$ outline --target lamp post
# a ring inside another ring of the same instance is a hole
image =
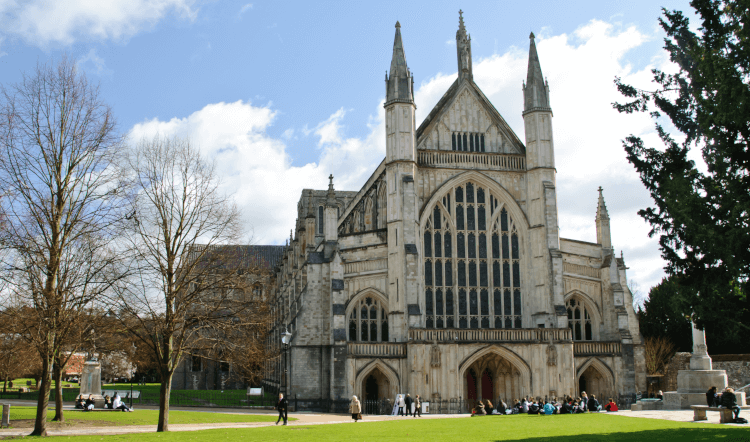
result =
[[[284,346],[284,393],[289,401],[289,395],[287,389],[288,378],[287,377],[288,372],[287,367],[287,352],[292,336],[288,331],[285,326],[285,332],[281,334],[281,339]]]

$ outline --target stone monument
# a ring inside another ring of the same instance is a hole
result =
[[[713,370],[711,357],[708,355],[704,331],[697,329],[693,322],[692,330],[693,350],[688,370],[679,370],[677,378],[678,390],[673,392],[665,392],[663,409],[689,409],[691,405],[707,405],[705,393],[712,387],[716,386],[719,393],[728,386],[727,376],[725,370]],[[745,392],[736,392],[738,404],[745,404]]]
[[[80,393],[86,399],[90,394],[96,403],[95,407],[100,407],[103,402],[103,398],[101,388],[101,367],[100,363],[95,356],[84,363],[80,380]]]

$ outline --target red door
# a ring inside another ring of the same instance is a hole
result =
[[[482,388],[481,395],[482,399],[487,399],[494,400],[493,395],[493,390],[492,377],[489,371],[485,370],[482,375],[481,384],[481,390]]]
[[[469,369],[466,374],[467,378],[467,400],[474,401],[477,399],[476,382],[476,376],[473,369]]]

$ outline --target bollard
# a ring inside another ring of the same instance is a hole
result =
[[[2,407],[2,419],[0,422],[0,428],[7,427],[11,426],[10,425],[9,415],[10,409],[10,404],[3,404]]]

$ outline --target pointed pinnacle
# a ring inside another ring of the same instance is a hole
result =
[[[399,21],[397,21],[395,25],[396,28],[400,28],[401,26]]]
[[[529,38],[531,39],[535,39],[535,36],[533,32],[531,32]]]

